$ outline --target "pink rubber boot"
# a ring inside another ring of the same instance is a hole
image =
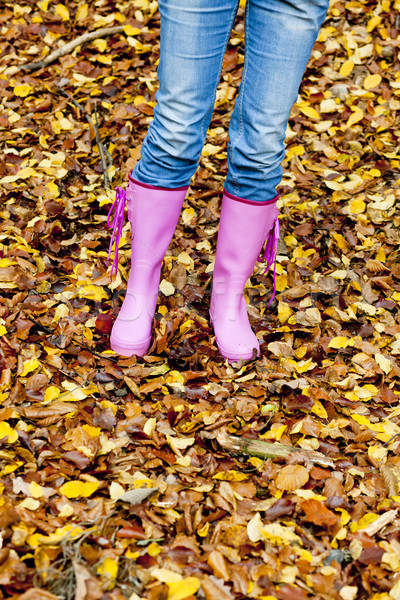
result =
[[[279,194],[272,200],[265,202],[258,202],[246,200],[233,195],[224,190],[219,229],[210,308],[210,318],[213,325],[220,354],[231,361],[248,360],[252,358],[254,348],[258,357],[261,349],[258,340],[250,326],[244,293],[245,283],[252,273],[265,241],[267,242],[264,258],[267,262],[267,270],[276,260],[276,255],[279,233],[278,209],[276,204]],[[270,304],[276,292],[274,269],[274,289]]]
[[[152,322],[156,307],[163,259],[175,231],[188,186],[172,189],[160,188],[141,183],[129,176],[129,182],[126,192],[121,188],[117,188],[116,197],[108,215],[108,225],[114,227],[110,245],[109,258],[115,237],[115,257],[111,271],[111,278],[114,270],[118,268],[118,245],[122,231],[126,203],[131,226],[132,238],[131,268],[125,298],[111,332],[110,346],[117,354],[129,357],[133,355],[142,356],[147,352],[151,344]],[[112,226],[110,222],[110,216],[115,209],[115,213]]]

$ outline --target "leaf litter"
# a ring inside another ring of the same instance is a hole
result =
[[[400,123],[399,0],[333,1],[315,46],[289,123],[280,204],[282,234],[278,250],[276,302],[266,310],[272,280],[258,266],[246,288],[250,316],[263,351],[260,360],[229,366],[219,355],[207,317],[222,186],[226,175],[228,124],[240,81],[244,56],[244,5],[242,1],[226,53],[213,116],[197,172],[192,181],[176,233],[164,262],[152,347],[144,359],[120,359],[109,350],[108,337],[123,296],[129,268],[129,225],[122,232],[119,273],[111,284],[106,264],[109,237],[105,219],[115,185],[124,184],[137,159],[155,104],[159,27],[157,1],[87,2],[19,1],[1,6],[3,44],[0,62],[1,112],[0,116],[2,201],[0,237],[0,597],[16,600],[228,599],[297,600],[304,598],[398,600],[400,595],[399,505],[400,501],[399,316],[400,288],[399,243]],[[83,42],[38,71],[24,68],[84,34],[105,29],[115,32]],[[223,446],[220,440],[240,441],[242,453]],[[248,450],[263,443],[261,456]],[[273,459],[265,451],[275,446]],[[323,455],[325,464],[311,459]]]

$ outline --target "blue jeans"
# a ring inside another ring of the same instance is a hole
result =
[[[245,19],[245,56],[242,78],[229,126],[228,167],[225,189],[232,194],[252,201],[264,201],[272,199],[281,180],[285,133],[292,105],[297,99],[298,89],[320,27],[326,15],[330,0],[247,0]],[[153,120],[150,124],[141,151],[141,158],[131,174],[140,182],[161,187],[174,188],[188,185],[198,166],[208,127],[211,119],[225,51],[237,13],[239,0],[158,0],[161,18],[160,57],[157,74],[159,81]]]

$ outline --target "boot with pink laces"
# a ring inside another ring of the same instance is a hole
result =
[[[110,346],[117,354],[128,357],[133,355],[144,356],[151,345],[152,323],[156,308],[160,279],[162,262],[175,231],[187,190],[189,186],[172,189],[156,187],[142,183],[129,176],[129,183],[125,192],[120,186],[116,191],[116,198],[111,207],[108,217],[108,224],[113,230],[108,259],[115,239],[115,256],[111,271],[111,279],[118,266],[118,247],[124,220],[125,206],[127,206],[128,217],[131,224],[132,238],[131,267],[126,293],[121,309],[111,331]],[[112,225],[110,219],[114,211],[114,216]]]
[[[224,190],[222,204],[214,269],[210,313],[210,318],[214,328],[217,345],[221,354],[230,361],[248,360],[260,354],[259,342],[250,325],[244,293],[244,287],[253,270],[265,242],[266,246],[263,259],[267,264],[266,271],[274,262],[274,289],[269,306],[276,293],[275,275],[277,246],[279,239],[279,227],[277,202],[279,194],[271,200],[264,202],[250,201],[231,194]]]

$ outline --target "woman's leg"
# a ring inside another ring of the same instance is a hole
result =
[[[282,175],[281,162],[284,156],[284,141],[286,128],[292,105],[296,100],[299,86],[314,43],[328,8],[329,0],[247,0],[246,14],[245,59],[241,84],[229,127],[228,170],[224,191],[214,273],[210,314],[221,353],[231,359],[248,359],[259,352],[259,343],[250,326],[243,292],[246,281],[252,273],[264,241],[268,238],[269,264],[274,261],[279,232],[276,186],[280,183]]]
[[[152,321],[156,306],[162,262],[175,229],[190,180],[197,168],[213,109],[224,54],[237,10],[238,0],[223,0],[217,3],[213,0],[159,0],[161,18],[161,43],[158,75],[160,86],[156,94],[157,103],[152,121],[142,146],[142,155],[131,176],[126,193],[120,188],[116,208],[115,233],[121,232],[125,200],[132,229],[132,252],[131,269],[124,301],[111,333],[110,343],[114,351],[125,356],[146,354],[150,346]]]
[[[284,142],[286,129],[292,106],[296,100],[302,78],[315,41],[329,5],[329,0],[246,0],[245,59],[241,84],[229,127],[228,170],[225,187],[228,192],[239,197],[261,202],[269,200],[276,196],[276,188],[282,177],[281,163],[284,157]]]
[[[196,171],[214,106],[216,91],[220,78],[222,63],[230,33],[237,13],[239,0],[159,0],[159,10],[161,15],[160,56],[158,68],[159,89],[156,93],[157,104],[154,109],[154,118],[150,125],[141,149],[141,158],[131,175],[138,181],[153,185],[173,188],[188,185],[192,176]]]

